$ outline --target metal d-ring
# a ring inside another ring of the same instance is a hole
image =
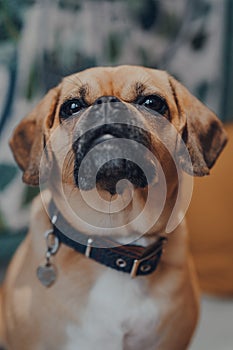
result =
[[[48,252],[50,256],[56,254],[57,250],[58,252],[59,244],[59,239],[54,234],[53,229],[50,229],[46,231],[44,235],[46,240],[47,250],[47,254]],[[54,241],[52,242],[51,243],[51,238]]]

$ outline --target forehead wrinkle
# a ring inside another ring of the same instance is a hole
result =
[[[80,86],[79,90],[79,94],[82,99],[85,100],[87,93],[88,95],[89,88],[88,84],[82,84],[84,85]]]
[[[76,86],[74,87],[79,87],[85,85],[80,78],[78,74],[75,74],[68,76],[63,79],[63,82],[66,84],[70,84]]]
[[[129,76],[128,74],[128,79],[126,80],[127,75],[121,73],[120,75],[121,81],[119,85],[119,81],[114,82],[114,88],[115,86],[114,92],[116,93],[116,97],[118,94],[123,100],[127,102],[131,102],[135,100],[138,96],[155,92],[156,87],[151,78],[151,74],[150,74],[146,71],[144,70],[139,72],[136,76],[131,71]]]
[[[127,102],[132,102],[136,100],[139,96],[154,94],[158,94],[160,96],[164,98],[166,98],[165,94],[155,85],[154,84],[148,85],[143,84],[145,83],[139,82],[134,83],[125,87],[127,88],[121,91],[121,98]]]
[[[137,96],[142,95],[146,88],[144,84],[145,83],[140,82],[136,82],[135,85],[135,91]]]
[[[59,99],[61,103],[68,99],[74,98],[80,96],[82,97],[86,89],[86,87],[84,83],[82,81],[77,74],[76,74],[65,77],[62,81],[61,85],[62,87],[61,92],[60,99]]]
[[[167,77],[162,76],[164,75],[159,76],[156,74],[146,74],[143,78],[145,79],[141,81],[139,86],[141,90],[141,86],[143,87],[143,91],[141,91],[141,94],[144,95],[156,94],[167,100],[170,96],[171,91],[170,86],[167,80]]]
[[[104,76],[94,75],[93,76],[89,85],[88,86],[88,90],[86,95],[86,99],[91,105],[98,98],[104,96],[108,96],[113,95],[113,84],[112,77],[108,74],[107,73],[109,72],[105,72]]]
[[[86,98],[87,93],[88,95],[89,86],[87,84],[83,84],[78,87],[74,89],[69,89],[69,91],[64,94],[62,95],[64,96],[60,96],[59,101],[61,103],[65,102],[67,100],[74,98],[82,98],[84,101]]]

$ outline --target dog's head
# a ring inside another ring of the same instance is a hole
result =
[[[131,182],[135,189],[142,189],[155,182],[155,178],[158,174],[158,169],[156,163],[150,155],[155,155],[162,167],[168,183],[174,183],[175,166],[173,159],[177,160],[182,169],[191,174],[199,176],[207,175],[227,141],[221,123],[211,111],[187,91],[185,87],[164,71],[131,66],[122,66],[113,68],[93,68],[67,77],[56,87],[50,90],[47,94],[28,116],[24,118],[15,130],[10,141],[10,145],[16,160],[23,172],[23,181],[31,185],[39,185],[39,178],[44,181],[49,178],[52,169],[56,168],[58,172],[62,173],[62,181],[73,185],[76,189],[91,190],[94,186],[113,195],[116,193],[116,184],[122,179],[126,179]],[[187,148],[191,161],[190,163],[182,150],[180,137]],[[52,142],[50,138],[58,127],[59,132]],[[63,153],[64,161],[60,164],[61,157],[58,150]],[[43,166],[39,166],[43,152]],[[93,173],[97,175],[93,181]],[[133,141],[127,144],[127,140]]]

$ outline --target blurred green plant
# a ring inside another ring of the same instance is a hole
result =
[[[16,166],[10,164],[2,163],[0,165],[0,192],[4,190],[13,180],[14,179],[18,172],[18,170]]]
[[[6,264],[6,262],[9,262],[16,249],[22,241],[26,234],[27,230],[26,228],[18,231],[16,235],[15,232],[11,232],[7,231],[8,232],[2,232],[0,236],[0,265]]]
[[[115,63],[119,57],[121,53],[122,43],[122,37],[118,36],[120,35],[116,33],[111,32],[113,33],[109,33],[107,45],[108,59],[113,63]]]
[[[16,1],[12,1],[0,0],[0,41],[4,41],[9,40],[16,42],[19,38],[19,33],[23,26],[22,19],[20,15],[20,11],[18,9],[18,2]]]
[[[136,20],[139,24],[143,30],[150,30],[156,23],[159,16],[160,8],[160,2],[153,0],[148,0],[140,1],[136,0],[133,1],[131,0],[130,3],[132,9]]]
[[[38,62],[35,61],[30,68],[30,72],[29,77],[27,84],[25,93],[25,97],[29,100],[30,100],[39,93],[41,92],[42,88],[42,82],[40,78],[40,73],[38,69]]]
[[[1,211],[0,212],[0,231],[2,234],[2,231],[6,228],[6,224],[4,218],[4,217]]]
[[[167,39],[173,39],[176,37],[181,25],[181,22],[180,17],[179,17],[174,13],[171,12],[171,13],[163,11],[164,12],[160,15],[163,19],[159,24],[158,28],[156,28],[156,32],[162,37],[166,38]]]
[[[209,87],[208,81],[204,80],[205,81],[201,81],[197,86],[196,89],[195,94],[200,100],[204,102],[206,99],[208,93]]]
[[[203,49],[208,39],[208,35],[205,28],[200,28],[194,35],[192,39],[191,40],[191,46],[193,50],[198,51]]]
[[[58,6],[63,9],[67,9],[75,11],[80,10],[82,7],[82,1],[78,0],[59,0],[58,2]]]
[[[32,187],[26,186],[25,189],[22,201],[22,206],[24,207],[28,205],[28,204],[32,202],[32,201],[40,192],[40,191],[39,187]]]
[[[210,1],[206,0],[195,0],[195,11],[193,13],[193,18],[196,19],[200,19],[198,18],[202,17],[206,18],[209,14],[212,9],[212,5]]]

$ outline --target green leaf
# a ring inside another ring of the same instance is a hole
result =
[[[16,166],[9,164],[1,163],[0,166],[0,191],[2,191],[10,184],[17,174],[18,170]]]
[[[25,190],[23,197],[22,204],[22,206],[25,206],[29,204],[33,199],[35,197],[39,194],[39,190],[40,191],[38,187],[26,187]]]
[[[108,39],[108,44],[107,48],[109,59],[110,61],[114,63],[119,58],[121,51],[122,42],[122,38],[119,34],[115,33],[110,33]]]
[[[22,230],[12,231],[7,231],[3,232],[0,236],[0,266],[9,262],[12,256],[17,248],[24,238],[26,234],[27,230],[25,229],[20,229]]]
[[[199,99],[203,102],[207,101],[206,100],[209,88],[209,84],[208,81],[204,81],[206,80],[199,82],[198,86],[196,88],[196,94]]]
[[[0,232],[2,232],[6,227],[4,218],[2,213],[0,210]]]

